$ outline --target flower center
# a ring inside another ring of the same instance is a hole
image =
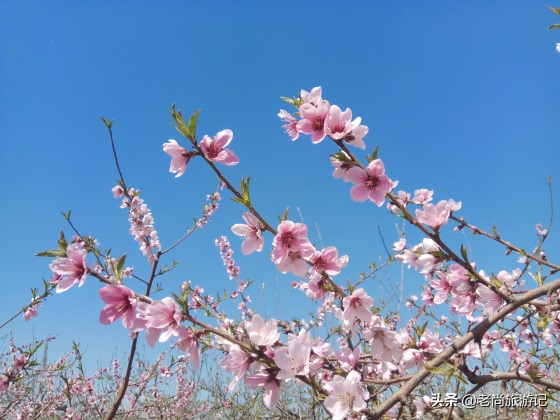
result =
[[[216,158],[220,152],[221,150],[220,148],[216,147],[217,146],[213,143],[208,147],[207,152],[207,156],[211,159]]]
[[[314,122],[314,127],[315,131],[322,130],[324,126],[324,119],[320,116],[316,118]]]
[[[376,188],[379,184],[379,178],[370,176],[369,175],[367,179],[364,183],[364,184],[368,189],[372,189]]]
[[[295,239],[292,233],[291,232],[287,232],[289,233],[282,234],[282,238],[283,244],[287,247],[291,247]]]
[[[353,408],[353,402],[355,398],[355,395],[352,394],[347,392],[341,396],[343,398],[341,398],[342,400],[348,407]]]

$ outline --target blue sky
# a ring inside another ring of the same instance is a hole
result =
[[[389,246],[398,239],[395,226],[399,221],[371,203],[354,203],[349,196],[349,185],[332,178],[328,155],[336,151],[332,143],[312,144],[306,135],[293,144],[283,132],[276,113],[289,105],[279,99],[322,85],[324,98],[344,109],[349,106],[370,130],[365,140],[370,152],[378,144],[388,175],[407,191],[423,188],[434,189],[436,200],[452,198],[463,203],[462,216],[484,229],[496,223],[502,236],[530,250],[536,242],[534,224],[547,222],[549,216],[548,175],[560,180],[558,111],[560,54],[554,48],[560,34],[545,28],[559,20],[542,2],[367,2],[245,3],[219,2],[98,2],[94,3],[5,1],[0,3],[0,206],[2,289],[1,321],[29,302],[31,289],[50,277],[49,260],[32,256],[55,245],[60,229],[70,232],[59,212],[71,210],[75,225],[118,254],[126,252],[138,275],[149,271],[128,231],[127,215],[110,193],[117,178],[107,132],[99,117],[115,119],[114,134],[126,183],[139,189],[152,211],[164,248],[180,237],[218,182],[208,168],[195,159],[179,180],[169,173],[169,157],[162,152],[162,144],[172,138],[187,144],[171,126],[170,105],[176,103],[186,116],[201,107],[198,136],[230,128],[235,135],[231,145],[241,163],[222,171],[236,185],[241,177],[252,176],[252,195],[256,208],[271,222],[289,206],[293,220],[300,221],[297,207],[310,228],[311,241],[320,244],[317,225],[325,246],[334,245],[351,260],[338,280],[354,279],[384,252],[377,225]],[[188,279],[212,292],[232,289],[213,239],[223,234],[230,238],[243,278],[253,278],[252,300],[264,316],[304,316],[315,307],[289,285],[294,277],[281,275],[269,261],[270,236],[263,253],[241,256],[239,239],[229,231],[233,223],[240,223],[243,209],[226,195],[212,222],[170,256],[181,265],[162,280],[167,291],[177,291],[180,283]],[[120,323],[110,326],[99,325],[99,284],[91,277],[84,286],[50,298],[31,322],[15,321],[0,334],[11,331],[19,343],[58,333],[51,352],[60,354],[78,340],[87,348],[91,362],[128,351],[128,336]],[[505,259],[502,249],[485,241],[448,230],[443,234],[455,244],[472,244],[473,258],[486,272],[516,269],[516,258]],[[405,269],[405,296],[419,292],[423,278]],[[558,254],[559,244],[555,226],[546,247],[550,259]],[[375,298],[382,294],[379,278],[365,286]],[[400,268],[389,274],[396,283]]]

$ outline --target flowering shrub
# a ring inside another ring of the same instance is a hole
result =
[[[173,139],[163,145],[163,151],[171,157],[170,172],[182,176],[190,160],[200,158],[214,171],[220,183],[245,210],[240,216],[246,222],[233,225],[231,231],[243,239],[241,249],[244,254],[271,249],[271,261],[283,275],[290,273],[301,280],[294,285],[318,305],[317,315],[308,322],[289,322],[261,317],[252,310],[244,291],[250,284],[242,281],[229,242],[225,236],[215,240],[230,278],[238,283],[236,293],[219,296],[206,295],[202,287],[184,283],[179,291],[156,301],[151,296],[155,277],[170,271],[159,266],[169,253],[211,218],[225,192],[210,194],[199,218],[179,241],[166,249],[160,242],[153,217],[139,191],[127,185],[116,160],[120,179],[112,192],[129,214],[130,232],[152,269],[144,291],[134,290],[128,282],[135,268],[125,266],[126,254],[118,258],[101,249],[96,239],[79,233],[70,222],[70,213],[64,215],[76,233],[69,244],[62,233],[57,248],[39,255],[55,258],[50,266],[53,276],[40,297],[35,290],[32,303],[25,311],[26,319],[37,314],[37,307],[52,290],[62,293],[92,277],[104,284],[98,293],[105,304],[98,319],[105,325],[120,320],[132,337],[130,358],[113,403],[102,412],[108,419],[116,416],[131,386],[131,371],[137,343],[143,336],[151,347],[171,340],[197,370],[202,351],[215,350],[221,354],[220,368],[234,377],[227,388],[231,393],[240,382],[263,393],[263,403],[270,409],[276,407],[287,384],[293,382],[309,388],[315,399],[334,419],[419,417],[442,410],[439,402],[423,392],[422,385],[433,376],[445,378],[445,391],[468,395],[498,382],[513,382],[509,389],[524,382],[549,397],[560,388],[560,375],[554,363],[560,330],[559,279],[553,279],[560,266],[548,260],[543,247],[550,229],[536,225],[538,242],[531,253],[501,238],[496,228],[485,232],[458,214],[463,204],[450,198],[433,204],[435,191],[422,188],[415,191],[396,190],[395,171],[385,167],[377,146],[364,163],[355,157],[350,147],[367,148],[364,139],[369,130],[360,119],[323,99],[321,87],[301,91],[298,97],[284,99],[296,112],[280,111],[285,131],[293,141],[309,135],[315,145],[329,138],[336,148],[330,157],[334,177],[350,184],[349,199],[359,202],[372,201],[377,208],[387,204],[387,210],[423,235],[423,242],[411,246],[403,235],[395,242],[389,263],[397,261],[419,272],[425,282],[421,298],[411,296],[406,305],[414,310],[408,320],[374,306],[368,275],[344,285],[336,279],[350,260],[333,246],[318,250],[308,238],[308,226],[289,220],[286,212],[276,226],[260,213],[250,194],[250,178],[241,180],[240,189],[235,188],[218,166],[241,164],[233,151],[228,149],[234,134],[226,129],[199,141],[196,133],[199,110],[187,122],[173,106],[171,112],[176,128],[190,143],[189,150]],[[465,245],[456,250],[442,240],[441,231],[452,228],[487,237],[504,248],[507,254],[518,254],[517,267],[495,273],[487,273],[468,258]],[[223,301],[240,298],[238,319],[222,310]],[[18,386],[17,374],[4,374],[0,386],[6,391]],[[534,406],[535,414],[544,416],[545,406]],[[104,120],[113,143],[112,122]],[[448,405],[448,417],[461,408]],[[436,317],[433,307],[446,314]]]

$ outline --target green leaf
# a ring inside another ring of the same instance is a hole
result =
[[[288,219],[288,213],[290,210],[289,206],[288,208],[287,206],[285,211],[284,209],[284,215],[283,213],[281,218],[280,215],[276,215],[278,216],[278,222],[282,223],[283,221]]]
[[[175,111],[175,104],[173,104],[171,108],[171,113],[173,118],[177,125],[173,125],[182,135],[186,137],[190,140],[190,134],[185,122],[180,111]]]
[[[551,11],[560,16],[560,8],[555,8],[548,6],[547,6]]]
[[[499,238],[500,237],[496,227],[496,225],[493,225],[492,229],[492,233],[496,236],[495,237]]]
[[[196,132],[198,116],[201,111],[199,108],[190,118],[189,120],[188,131],[190,135],[189,139],[194,143],[196,140]]]
[[[251,177],[248,177],[246,181],[244,178],[242,178],[241,183],[241,190],[246,203],[249,205],[251,201],[250,199],[249,186],[250,181]]]
[[[110,128],[111,130],[113,122],[115,120],[110,120],[110,121],[104,118],[105,117],[100,117],[101,119],[109,130]]]
[[[68,221],[70,220],[70,218],[71,210],[66,213],[62,212],[63,217]]]
[[[547,28],[548,30],[555,29],[560,29],[560,24],[555,24],[553,25],[552,25]]]
[[[245,205],[245,200],[241,198],[235,197],[231,198],[232,201],[239,203],[243,205]]]
[[[440,374],[444,374],[449,372],[449,367],[447,366],[433,367],[428,365],[424,365],[425,368],[431,373],[436,375]]]
[[[338,152],[331,155],[335,161],[350,162],[351,160],[345,153],[341,152]]]
[[[376,146],[373,152],[372,151],[371,159],[372,161],[377,159],[378,157],[378,153],[379,145],[376,145]]]
[[[68,244],[65,238],[63,231],[61,230],[58,242],[59,249],[65,253],[66,253],[68,245]]]
[[[299,108],[302,104],[302,102],[300,98],[290,98],[282,96],[281,95],[281,99],[285,101],[290,104],[299,109]]]
[[[122,274],[123,268],[126,258],[127,254],[126,253],[122,255],[117,261],[116,267],[114,267],[114,271],[118,279],[122,279]]]
[[[60,250],[48,250],[35,254],[35,256],[42,257],[62,258],[66,257],[66,252],[64,252]]]
[[[465,262],[469,262],[468,261],[467,249],[466,246],[462,244],[460,250],[462,256]]]

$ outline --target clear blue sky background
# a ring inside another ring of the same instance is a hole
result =
[[[198,133],[212,135],[227,127],[235,132],[231,147],[240,158],[240,164],[223,170],[232,182],[252,175],[252,196],[258,210],[272,222],[288,205],[296,222],[299,206],[313,242],[319,244],[318,224],[324,245],[334,245],[351,260],[338,280],[354,279],[384,252],[377,228],[379,224],[389,247],[397,238],[394,218],[371,203],[355,203],[349,199],[349,185],[332,178],[328,156],[335,151],[333,143],[312,144],[306,135],[293,144],[282,131],[277,110],[288,107],[278,97],[297,95],[299,90],[322,86],[325,100],[351,109],[369,127],[368,152],[378,143],[388,173],[403,189],[434,188],[436,200],[452,198],[463,202],[462,216],[488,230],[495,223],[504,237],[530,250],[536,242],[534,225],[549,218],[548,175],[560,181],[558,112],[560,56],[555,49],[560,33],[545,29],[560,20],[539,1],[407,2],[256,2],[73,2],[4,1],[0,3],[0,207],[1,322],[30,301],[30,288],[41,286],[41,277],[50,278],[49,260],[32,256],[55,245],[61,227],[72,236],[59,212],[71,210],[75,225],[118,254],[127,252],[137,274],[146,276],[149,269],[129,234],[127,215],[110,193],[116,177],[107,131],[98,117],[115,118],[114,132],[126,183],[140,189],[152,212],[164,247],[171,245],[199,213],[206,196],[218,183],[200,159],[191,162],[185,175],[177,180],[169,172],[169,157],[162,152],[162,144],[172,137],[186,145],[171,126],[170,107],[174,102],[187,115],[202,107]],[[240,251],[241,241],[230,232],[231,225],[241,222],[242,207],[228,200],[228,193],[213,221],[172,255],[181,265],[162,280],[167,290],[177,291],[181,281],[190,280],[212,292],[232,289],[213,239],[225,233],[230,239],[244,278],[253,278],[252,300],[264,316],[304,316],[315,307],[290,285],[293,276],[281,276],[267,258],[272,237],[267,237],[266,252],[243,257]],[[103,303],[98,296],[99,284],[91,277],[84,286],[55,296],[41,307],[39,317],[26,323],[19,319],[0,332],[1,336],[11,331],[19,343],[58,333],[52,352],[56,357],[77,340],[87,347],[90,364],[127,351],[129,339],[120,322],[106,327],[97,322]],[[489,272],[517,268],[516,257],[504,258],[502,248],[448,229],[445,234],[455,244],[468,242],[478,266]],[[405,269],[405,296],[419,292],[423,278]],[[546,247],[550,259],[558,255],[559,245],[556,226]],[[383,291],[378,279],[365,286],[376,299]],[[398,266],[391,279],[398,282]]]

